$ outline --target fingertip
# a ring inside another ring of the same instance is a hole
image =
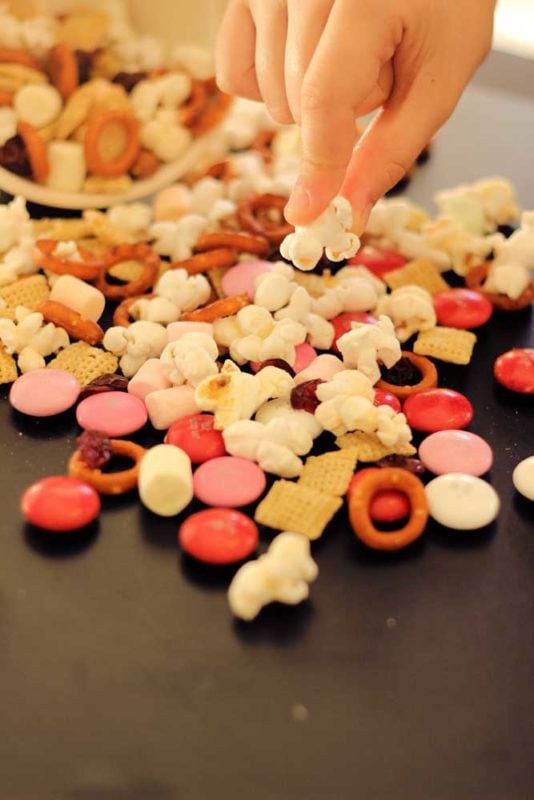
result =
[[[327,207],[334,194],[321,187],[308,182],[301,177],[295,186],[287,204],[284,213],[286,219],[290,224],[302,226],[314,222]]]

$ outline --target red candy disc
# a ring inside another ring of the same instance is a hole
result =
[[[397,490],[390,489],[378,491],[374,496],[371,502],[370,513],[371,519],[377,523],[391,523],[398,522],[408,516],[410,512],[410,503],[408,497],[402,492]],[[375,472],[380,469],[376,467],[370,467],[357,471],[353,477],[347,491],[347,501],[350,501],[350,497],[352,492],[362,476],[370,472]]]
[[[480,293],[469,289],[461,288],[454,288],[434,295],[433,299],[438,325],[463,329],[469,329],[476,328],[486,323],[492,315],[493,307],[489,300]]]
[[[450,389],[436,388],[415,393],[407,398],[403,407],[403,412],[406,416],[408,424],[413,428],[425,432],[434,432],[442,430],[463,429],[470,423],[473,417],[473,408],[467,397],[460,393]]]
[[[189,555],[205,563],[222,565],[235,563],[243,560],[252,554],[257,548],[259,536],[257,526],[251,518],[240,512],[232,509],[214,508],[201,511],[189,516],[179,529],[178,537],[181,548]]]
[[[509,390],[525,394],[534,394],[534,349],[530,348],[515,348],[503,354],[496,359],[494,366],[494,375],[497,381]]]
[[[401,404],[398,398],[390,392],[383,390],[379,389],[375,389],[374,406],[387,405],[394,409],[397,414],[401,411]]]
[[[346,333],[352,330],[352,322],[369,323],[374,323],[378,322],[377,318],[365,312],[361,311],[359,312],[345,312],[330,320],[335,332],[332,348],[335,352],[339,352],[337,345],[337,340]]]
[[[24,493],[21,500],[21,512],[26,521],[31,524],[50,531],[61,532],[75,530],[86,526],[98,516],[101,506],[99,495],[93,488],[84,482],[74,478],[62,476],[53,476],[40,480],[29,487]]]
[[[382,248],[366,245],[358,251],[356,255],[347,261],[348,265],[355,266],[363,266],[370,270],[375,275],[380,278],[386,273],[403,266],[407,263],[407,259],[401,254]]]
[[[207,414],[194,414],[178,420],[170,426],[165,437],[165,443],[176,446],[185,451],[194,464],[200,464],[217,457],[224,456],[226,452],[222,432],[214,429],[214,416]]]

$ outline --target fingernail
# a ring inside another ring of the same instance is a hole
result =
[[[299,180],[295,186],[286,207],[286,213],[289,212],[290,214],[304,212],[308,211],[311,206],[312,202],[311,194],[308,188]]]

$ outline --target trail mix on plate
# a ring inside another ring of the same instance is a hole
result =
[[[125,193],[135,180],[150,177],[163,165],[177,160],[187,152],[193,140],[220,122],[231,100],[216,88],[210,56],[195,47],[179,46],[168,48],[157,38],[140,34],[133,29],[126,11],[126,4],[120,0],[107,0],[57,17],[50,15],[20,19],[9,12],[5,4],[0,5],[0,165],[14,173],[63,192]]]
[[[293,231],[282,212],[299,164],[297,131],[260,131],[247,105],[236,104],[250,125],[235,125],[241,151],[159,194],[151,205],[139,203],[86,213],[79,219],[30,220],[20,197],[0,210],[0,381],[13,383],[9,400],[20,413],[38,416],[56,415],[76,405],[76,418],[83,432],[62,476],[54,476],[31,486],[22,500],[26,520],[53,532],[85,526],[100,512],[99,494],[120,494],[138,488],[141,502],[155,514],[172,517],[185,511],[194,497],[209,508],[186,517],[180,529],[180,547],[193,557],[214,564],[239,563],[258,548],[258,524],[282,533],[260,559],[246,563],[235,575],[228,594],[235,615],[251,620],[272,599],[294,604],[305,598],[317,572],[309,549],[346,501],[355,535],[370,548],[400,550],[423,535],[429,515],[448,528],[475,529],[489,524],[498,515],[499,497],[482,477],[492,464],[492,450],[479,436],[464,430],[475,414],[469,400],[459,392],[439,387],[435,361],[468,366],[478,338],[473,330],[487,323],[494,311],[521,309],[531,302],[534,239],[533,212],[520,212],[510,183],[497,177],[437,194],[437,218],[405,199],[385,199],[376,205],[361,241],[351,232],[351,206],[338,197],[314,224]],[[496,378],[514,391],[534,393],[534,350],[514,350],[499,359]],[[146,450],[128,438],[148,423],[162,435],[159,445]],[[532,498],[532,458],[517,472],[517,489]],[[112,473],[105,466],[117,456],[130,458],[130,468]],[[256,503],[253,520],[236,509]],[[417,454],[413,430],[427,435]],[[420,476],[426,472],[436,476],[425,486]]]

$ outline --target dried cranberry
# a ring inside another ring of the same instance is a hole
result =
[[[137,72],[119,72],[113,77],[112,82],[120,85],[129,93],[133,90],[138,83],[148,78],[148,73],[143,71]]]
[[[81,400],[94,394],[113,391],[126,391],[128,386],[128,379],[123,376],[116,374],[105,374],[98,377],[88,384],[83,388],[79,398]]]
[[[77,438],[76,442],[80,455],[81,460],[91,469],[99,469],[111,460],[113,454],[110,439],[104,434],[98,431],[86,431]]]
[[[379,467],[395,467],[405,469],[414,474],[422,474],[425,472],[425,468],[421,460],[417,458],[404,456],[399,454],[392,454],[381,459],[375,464]]]
[[[26,148],[22,137],[16,135],[8,140],[0,149],[0,166],[24,178],[32,178],[32,169]]]
[[[317,387],[325,381],[318,379],[302,382],[292,390],[290,399],[293,409],[306,411],[313,414],[320,403],[317,397],[316,392]]]
[[[387,382],[396,386],[410,386],[418,384],[422,379],[422,374],[418,367],[415,366],[410,359],[406,357],[402,357],[394,366],[389,369],[382,365],[380,368],[382,379]]]
[[[291,377],[295,377],[295,372],[289,363],[281,359],[270,359],[260,363],[258,367],[258,372],[262,369],[266,367],[275,367],[283,370],[287,372]]]
[[[89,82],[91,76],[91,71],[95,54],[93,51],[88,51],[77,49],[74,54],[78,65],[78,78],[80,84]]]

